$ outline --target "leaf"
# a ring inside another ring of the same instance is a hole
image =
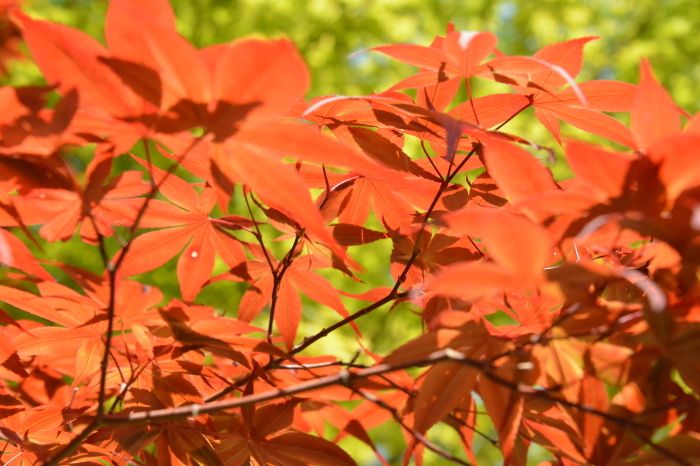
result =
[[[498,433],[500,443],[500,447],[506,463],[510,461],[514,451],[516,437],[522,421],[524,410],[524,399],[522,395],[516,391],[512,390],[497,383],[487,377],[481,376],[479,383],[479,393]]]
[[[211,99],[211,79],[204,63],[194,47],[176,32],[174,18],[169,2],[162,0],[147,0],[143,1],[125,0],[117,0],[110,3],[107,15],[105,34],[111,55],[116,58],[127,60],[151,68],[155,68],[158,73],[162,87],[161,107],[164,111],[186,100],[189,108],[180,110],[188,114],[189,120],[195,123],[204,119],[203,109],[198,109],[190,104],[207,104]]]
[[[440,273],[436,273],[433,280],[427,285],[426,290],[438,295],[459,298],[469,302],[495,293],[513,286],[517,286],[513,276],[496,264],[480,262],[458,263]]]
[[[384,223],[391,228],[396,229],[407,227],[411,224],[415,210],[407,198],[407,191],[403,189],[402,183],[380,180],[370,176],[355,177],[347,187],[338,194],[343,197],[340,202],[338,216],[340,223],[356,225],[360,226],[364,225],[371,210]]]
[[[676,200],[684,191],[698,186],[698,177],[700,173],[700,165],[697,161],[696,151],[700,140],[700,136],[692,133],[682,133],[653,146],[650,151],[662,161],[659,170],[659,178],[666,188],[666,205],[667,211],[674,204]]]
[[[128,103],[128,96],[119,78],[105,65],[97,59],[108,54],[99,43],[89,36],[81,32],[63,25],[35,20],[16,10],[14,14],[24,29],[24,38],[29,46],[35,60],[50,83],[58,85],[63,94],[74,88],[79,89],[82,106],[95,108],[117,116],[128,115],[131,111]]]
[[[48,302],[40,297],[26,291],[4,286],[0,286],[0,300],[11,305],[37,316],[50,320],[56,319],[54,315],[55,311]]]
[[[145,233],[133,240],[119,271],[122,276],[129,276],[152,270],[164,264],[185,247],[184,253],[180,257],[177,268],[179,280],[184,300],[192,301],[209,277],[214,267],[214,261],[217,254],[231,267],[247,259],[240,243],[223,230],[222,225],[209,217],[215,201],[213,189],[207,184],[199,195],[194,188],[183,180],[143,161],[135,159],[149,170],[155,182],[161,186],[160,190],[173,204],[155,200],[150,200],[141,224],[144,227],[171,227]]]
[[[332,226],[334,238],[343,246],[352,246],[368,244],[379,240],[387,238],[386,233],[371,230],[357,225],[340,223]]]
[[[423,169],[412,160],[397,146],[377,132],[365,128],[357,127],[348,127],[347,130],[359,148],[366,154],[374,160],[389,168],[433,180],[438,180],[435,175]]]
[[[240,119],[241,112],[248,117],[266,117],[283,115],[295,101],[303,96],[309,86],[309,73],[302,59],[293,44],[285,39],[276,40],[243,39],[234,42],[223,48],[215,66],[213,100],[218,103],[213,115],[214,131],[225,131],[224,126],[230,125],[232,119]]]
[[[685,435],[681,434],[666,438],[656,444],[665,451],[672,452],[684,461],[690,463],[700,461],[700,440],[695,433],[690,433]],[[661,451],[654,449],[649,449],[642,454],[634,458],[630,461],[621,462],[617,463],[621,465],[640,466],[671,466],[679,464],[677,460]]]
[[[489,338],[488,332],[481,322],[477,322],[473,319],[458,329],[439,329],[433,332],[427,333],[403,345],[395,350],[381,362],[385,364],[396,365],[411,362],[417,362],[434,352],[448,348],[457,350],[483,342]]]
[[[279,458],[280,463],[285,465],[285,458],[289,458],[297,460],[305,464],[312,464],[320,466],[356,466],[355,462],[348,454],[335,444],[324,439],[301,433],[289,432],[272,438],[264,444],[269,450],[270,455],[274,458]]]
[[[469,194],[469,204],[473,204],[479,206],[486,207],[490,206],[495,207],[503,207],[509,202],[504,196],[501,190],[487,171],[485,171],[478,175],[476,179],[472,182]]]
[[[530,100],[525,96],[518,94],[495,94],[474,98],[456,106],[446,113],[456,119],[482,126],[484,128],[490,128],[504,122],[517,114],[526,107],[530,105]]]
[[[490,256],[506,271],[526,283],[541,275],[544,269],[552,243],[548,233],[544,228],[523,217],[497,209],[485,208],[468,209],[442,217],[453,231],[482,239]],[[513,238],[512,231],[518,231],[518,235]]]
[[[514,204],[533,195],[555,190],[556,188],[551,172],[530,154],[518,147],[499,140],[491,139],[484,144],[484,156],[485,164],[489,173],[498,186]],[[534,214],[535,219],[539,218]]]
[[[595,111],[584,108],[577,108],[565,105],[557,104],[539,104],[536,109],[538,119],[542,122],[561,144],[558,128],[552,129],[551,124],[546,124],[543,120],[553,117],[559,118],[564,121],[580,129],[590,133],[602,136],[630,148],[635,146],[631,131],[624,126],[620,122],[609,116]]]
[[[653,77],[651,66],[647,60],[642,60],[640,67],[641,71],[641,77],[631,114],[631,126],[637,145],[643,149],[647,149],[657,142],[681,131],[680,116],[669,94]]]
[[[522,430],[527,430],[527,437],[537,444],[541,445],[554,454],[558,456],[563,456],[569,459],[576,464],[587,464],[588,462],[582,454],[580,450],[580,446],[577,441],[579,434],[575,429],[567,415],[553,407],[545,411],[537,406],[529,411],[526,403],[525,414],[523,419]]]
[[[577,76],[581,69],[583,56],[583,49],[584,45],[599,37],[585,37],[548,45],[539,50],[533,57],[547,62],[563,70],[572,78]],[[555,90],[568,82],[561,74],[553,69],[548,71],[535,74],[531,79],[532,86],[543,90],[536,91],[535,98],[544,90]]]
[[[256,409],[253,422],[254,428],[251,432],[251,436],[262,439],[290,427],[293,421],[295,407],[299,404],[299,400],[291,400],[283,403],[268,405]]]
[[[226,152],[216,151],[213,156],[213,160],[219,168],[224,173],[231,179],[239,179],[243,181],[268,205],[288,214],[291,218],[316,236],[342,258],[346,258],[346,253],[335,240],[325,226],[325,222],[316,206],[311,199],[308,189],[300,175],[291,166],[282,163],[265,152],[245,144],[232,143],[226,147]]]
[[[582,107],[580,100],[572,87],[568,87],[551,95],[539,95],[537,101],[539,105],[554,103],[579,107],[600,111],[611,112],[622,112],[631,110],[638,89],[635,85],[618,81],[596,80],[579,83],[578,87],[585,96],[588,106]]]
[[[337,291],[330,281],[318,274],[312,271],[304,270],[299,267],[292,267],[288,269],[289,278],[299,291],[316,302],[325,306],[329,307],[339,313],[341,317],[345,318],[349,315],[339,296]]]
[[[6,266],[14,268],[35,276],[44,280],[53,280],[50,274],[44,270],[34,258],[31,252],[23,242],[6,230],[0,228],[0,263]]]
[[[384,174],[388,176],[393,176],[392,172],[384,169],[356,150],[351,149],[320,133],[317,128],[307,125],[267,121],[263,123],[253,122],[245,124],[235,135],[235,140],[240,143],[244,143],[268,154],[276,156],[280,159],[289,158],[335,167],[355,170],[369,174]],[[384,165],[396,169],[389,160],[371,157]],[[371,139],[371,143],[380,143],[383,138],[378,136]],[[351,128],[351,131],[359,131],[365,128]],[[383,149],[377,149],[380,153]]]
[[[301,317],[302,305],[299,293],[295,287],[287,280],[283,280],[279,287],[277,294],[277,303],[275,311],[274,319],[288,350],[293,348],[296,335]]]
[[[452,68],[461,75],[467,78],[471,76],[474,70],[482,61],[494,51],[498,39],[494,34],[486,32],[460,31],[453,31],[448,34],[446,38],[442,43],[442,48],[445,53],[452,61]]]
[[[376,47],[367,50],[377,51],[389,56],[399,61],[421,68],[433,70],[439,70],[444,68],[447,63],[451,61],[447,54],[438,48],[421,46],[410,44],[396,44]]]
[[[441,81],[436,78],[435,82],[428,86],[424,86],[420,89],[418,89],[415,101],[417,105],[427,108],[432,108],[439,112],[444,112],[454,98],[459,90],[461,82],[461,78],[455,78]]]
[[[457,407],[466,398],[470,395],[471,390],[476,382],[476,378],[478,374],[478,369],[463,364],[459,362],[448,361],[439,363],[432,367],[424,380],[415,404],[415,418],[414,429],[420,433],[424,433],[432,426],[440,421]]]
[[[578,177],[601,192],[609,199],[613,199],[622,195],[633,159],[629,154],[604,150],[600,147],[580,142],[573,141],[566,144],[566,156],[568,164]]]
[[[15,338],[13,342],[20,356],[43,355],[54,354],[60,352],[68,351],[77,353],[81,346],[88,341],[101,338],[101,335],[90,329],[71,329],[59,327],[42,327],[40,328],[32,329],[31,333],[22,333]]]

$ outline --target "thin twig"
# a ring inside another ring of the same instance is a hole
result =
[[[441,180],[444,180],[444,177],[438,168],[435,164],[426,148],[425,147],[424,142],[422,139],[420,142],[421,147],[429,162],[432,166]]]

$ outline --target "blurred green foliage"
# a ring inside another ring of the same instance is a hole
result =
[[[504,53],[530,55],[546,44],[583,36],[601,36],[599,40],[588,45],[582,79],[615,79],[637,83],[639,61],[643,56],[650,59],[660,80],[669,90],[680,106],[693,114],[700,109],[700,62],[700,36],[693,33],[700,24],[700,10],[694,0],[506,0],[241,0],[172,0],[178,19],[179,31],[199,47],[231,40],[245,35],[286,36],[295,42],[312,69],[313,81],[309,96],[328,94],[364,94],[385,89],[413,71],[411,67],[399,64],[376,53],[362,54],[348,60],[348,55],[362,49],[389,43],[408,42],[428,45],[435,35],[444,34],[447,22],[453,22],[458,30],[488,30],[500,37],[499,47]],[[103,20],[107,2],[91,0],[27,0],[28,9],[36,15],[71,25],[101,39]]]
[[[312,85],[306,97],[330,94],[360,95],[384,90],[416,70],[377,53],[366,53],[348,57],[354,52],[384,44],[406,42],[428,45],[436,34],[444,35],[447,23],[452,22],[457,30],[484,30],[496,33],[500,39],[499,49],[507,54],[530,55],[543,46],[554,42],[585,36],[602,37],[587,46],[583,70],[578,80],[613,79],[636,83],[640,58],[650,58],[658,77],[681,107],[693,114],[700,109],[700,63],[700,36],[693,33],[700,24],[700,8],[691,0],[463,0],[172,0],[180,32],[197,46],[202,47],[252,34],[269,37],[287,37],[294,41],[307,61],[312,75]],[[107,2],[92,0],[25,0],[26,9],[35,16],[67,24],[82,30],[101,41]],[[360,321],[369,349],[382,354],[418,334],[421,328],[420,319],[406,307],[388,313],[385,308]],[[44,245],[46,258],[99,270],[99,258],[94,250],[86,253],[78,237],[66,243]],[[361,254],[350,253],[367,269],[366,282],[392,285],[386,266],[391,246],[387,240]],[[210,303],[228,314],[234,313],[243,288],[237,284],[219,283],[204,290],[197,301]],[[350,358],[357,345],[351,329],[344,329],[333,337],[322,340],[315,348],[318,352]],[[384,425],[374,435],[379,449],[391,462],[398,462],[404,446],[394,426]],[[306,299],[302,334],[311,334],[336,321],[337,317],[333,312],[320,313],[317,305]],[[10,63],[10,74],[2,79],[5,84],[22,85],[41,83],[41,72],[29,62]],[[554,142],[530,114],[505,128],[554,148]],[[173,260],[165,267],[145,275],[144,281],[158,286],[170,297],[178,294]],[[431,439],[449,451],[461,456],[458,440],[450,428],[441,425],[432,432]],[[476,435],[474,448],[483,464],[500,464],[499,456],[489,442]],[[370,449],[357,441],[347,440],[342,445],[364,464],[377,464]],[[347,290],[359,292],[367,289],[332,272],[328,276]],[[495,433],[486,416],[480,416],[479,430],[495,439]],[[547,457],[539,450],[532,450],[528,463],[535,464]],[[476,82],[476,93],[493,92],[494,85]],[[443,459],[428,453],[425,464],[446,464]],[[557,177],[567,176],[564,167],[554,170]],[[569,134],[583,135],[569,127]],[[60,271],[51,267],[51,273],[60,275]],[[356,301],[350,310],[359,308]]]

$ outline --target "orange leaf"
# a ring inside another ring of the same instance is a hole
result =
[[[479,393],[498,433],[501,450],[507,464],[509,463],[515,447],[515,442],[522,419],[524,408],[524,398],[520,393],[491,380],[483,375],[480,379]]]
[[[541,122],[544,114],[548,113],[584,131],[601,136],[631,148],[635,147],[632,132],[617,120],[607,115],[585,108],[579,108],[567,105],[559,104],[542,104],[537,107],[539,113],[537,115]],[[554,133],[554,137],[561,143],[558,132]]]
[[[448,268],[443,273],[436,273],[434,280],[427,285],[426,291],[445,296],[459,298],[469,302],[495,293],[513,286],[517,286],[515,278],[509,273],[496,264],[481,262],[468,262],[455,265]]]
[[[462,234],[468,234],[481,239],[487,247],[487,251],[504,270],[525,283],[535,281],[542,274],[552,243],[548,232],[542,227],[521,216],[510,213],[500,209],[486,208],[469,208],[443,217],[452,230]],[[519,232],[514,236],[513,231]]]
[[[393,45],[387,45],[371,48],[370,50],[381,52],[399,61],[421,68],[433,70],[440,70],[444,65],[450,61],[447,54],[438,48],[421,46],[412,44],[395,44]],[[437,80],[431,83],[435,84]]]
[[[653,146],[648,152],[654,157],[660,159],[659,178],[666,188],[667,204],[667,210],[671,208],[677,198],[686,190],[696,187],[700,184],[700,162],[697,156],[697,149],[700,145],[700,135],[689,133],[682,133]]]
[[[303,96],[309,86],[309,73],[303,60],[292,43],[286,39],[275,40],[244,39],[233,42],[227,46],[218,46],[213,77],[213,101],[216,105],[210,118],[209,129],[217,135],[218,140],[228,137],[235,128],[232,124],[245,118],[280,116],[287,112],[296,100]],[[275,143],[274,138],[270,138],[270,143]]]
[[[488,171],[497,184],[514,204],[532,195],[557,189],[550,171],[530,154],[517,146],[495,139],[485,140],[484,153],[485,163]]]
[[[471,76],[474,69],[489,55],[494,51],[498,40],[494,34],[486,32],[452,31],[442,43],[443,52],[452,60],[451,69],[457,72],[467,78]]]
[[[95,108],[116,116],[127,115],[132,111],[127,103],[128,98],[121,80],[106,66],[97,59],[107,55],[107,51],[96,41],[86,34],[63,25],[34,20],[15,9],[14,14],[24,28],[23,35],[35,59],[48,81],[53,84],[58,84],[60,91],[64,94],[74,88],[78,89],[80,96],[80,106]]]
[[[584,45],[599,37],[584,37],[563,42],[547,45],[535,53],[534,57],[554,65],[564,71],[572,78],[576,77],[579,73],[582,65]],[[568,82],[563,76],[552,68],[551,70],[535,74],[531,79],[536,88],[549,90],[550,91],[555,90]],[[535,95],[536,98],[543,91],[539,90]]]
[[[632,84],[618,81],[597,80],[579,83],[578,86],[586,98],[587,104],[587,108],[594,110],[610,112],[616,112],[631,111],[637,90],[637,86]],[[568,87],[550,96],[539,95],[538,102],[539,105],[551,103],[556,103],[580,107],[582,105],[579,98],[572,87]]]
[[[301,316],[302,306],[299,294],[295,287],[287,280],[283,280],[279,287],[274,320],[283,338],[288,350],[291,350],[294,345],[294,341],[298,328]]]
[[[456,119],[479,125],[485,128],[490,128],[507,120],[515,115],[530,104],[530,100],[525,96],[518,94],[495,94],[474,98],[456,106],[446,113]]]
[[[230,178],[244,181],[264,202],[270,206],[286,213],[303,227],[308,229],[342,258],[346,257],[345,251],[334,239],[327,228],[318,208],[311,199],[308,188],[302,178],[292,166],[283,163],[263,150],[232,140],[226,146],[226,153],[216,150],[213,155],[213,160],[220,170]]]
[[[439,363],[430,369],[422,385],[417,399],[415,403],[415,418],[414,429],[423,434],[432,426],[440,421],[457,407],[470,393],[475,383],[479,371],[475,368],[458,362],[449,361]]]
[[[607,151],[597,146],[575,141],[566,144],[566,158],[570,167],[578,177],[602,192],[607,198],[612,199],[619,197],[623,192],[630,167],[635,157],[626,153]]]
[[[655,143],[665,138],[673,135],[681,131],[680,115],[673,101],[667,91],[653,77],[651,66],[647,60],[641,60],[641,78],[631,115],[631,127],[639,148],[648,149]]]
[[[274,458],[278,458],[281,464],[285,464],[285,458],[290,458],[305,463],[321,466],[356,466],[355,461],[343,450],[333,443],[321,438],[302,433],[290,432],[272,438],[265,442],[265,446],[268,450],[269,454]]]

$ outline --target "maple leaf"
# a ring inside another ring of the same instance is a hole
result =
[[[36,316],[53,322],[61,326],[37,328],[18,334],[13,341],[21,357],[54,354],[68,350],[76,351],[75,366],[72,374],[74,387],[99,370],[104,350],[103,334],[107,329],[106,309],[108,302],[103,280],[84,271],[67,269],[72,276],[92,290],[91,296],[84,296],[64,286],[51,282],[38,283],[42,298],[27,292],[6,287],[0,287],[0,299]],[[144,312],[157,304],[163,299],[159,290],[130,281],[123,281],[117,285],[115,309],[118,324],[122,331],[133,331],[137,340],[144,348],[153,350],[153,342],[145,334],[145,323],[154,317]],[[96,287],[102,285],[101,290]]]
[[[489,174],[510,201],[517,206],[519,202],[534,196],[555,191],[557,187],[550,171],[525,150],[497,139],[485,140],[483,157]],[[546,218],[541,213],[532,211],[523,206],[521,210],[533,220],[540,221]]]
[[[78,185],[69,190],[51,189],[33,189],[26,194],[22,194],[16,199],[15,204],[20,212],[34,210],[34,215],[42,215],[45,220],[39,234],[49,241],[68,240],[73,234],[77,225],[81,223],[80,234],[84,242],[97,245],[100,237],[112,236],[115,226],[127,227],[132,224],[144,202],[139,196],[151,190],[149,184],[142,181],[141,172],[127,171],[106,182],[110,172],[114,155],[108,147],[103,150],[99,150],[87,169],[87,182],[84,191]]]
[[[74,420],[79,413],[59,406],[39,406],[11,410],[0,422],[0,430],[7,438],[5,449],[5,454],[24,464],[25,462],[31,464],[48,459],[53,452],[70,442],[75,437],[71,433],[61,430],[60,427]],[[14,404],[9,406],[18,407]],[[4,395],[7,399],[11,397]]]
[[[642,59],[641,66],[641,78],[639,87],[635,96],[631,116],[631,124],[635,139],[640,149],[649,149],[657,142],[665,138],[680,132],[681,126],[679,113],[673,101],[666,90],[657,82],[653,76],[651,67],[648,61]]]
[[[242,419],[234,417],[215,418],[215,422],[225,431],[237,434],[236,437],[223,438],[217,446],[217,454],[231,458],[233,465],[241,465],[252,460],[259,464],[315,464],[321,466],[352,466],[357,465],[354,460],[335,444],[324,439],[307,434],[288,430],[292,422],[294,409],[299,401],[293,400],[278,404],[264,406],[260,408],[246,408],[242,410]]]
[[[544,63],[522,57],[497,57],[480,65],[482,61],[495,51],[497,40],[495,35],[485,32],[449,31],[446,38],[434,41],[430,48],[411,44],[399,44],[375,47],[369,50],[379,51],[398,60],[429,71],[420,75],[420,79],[409,79],[394,86],[394,89],[402,88],[408,83],[412,86],[423,87],[428,83],[432,85],[437,83],[442,75],[448,78],[458,76],[467,78],[493,72],[504,72],[502,71],[525,73],[551,70],[551,67]]]
[[[231,268],[247,259],[241,243],[231,236],[224,228],[236,226],[225,219],[211,219],[209,215],[215,204],[214,189],[207,184],[200,194],[189,184],[180,178],[143,161],[135,159],[147,168],[153,179],[160,187],[160,191],[172,204],[157,200],[150,200],[140,225],[145,228],[162,228],[158,230],[144,233],[134,239],[129,250],[120,267],[119,272],[122,276],[129,276],[149,271],[162,265],[185,248],[178,261],[177,271],[183,297],[187,301],[193,300],[204,284],[209,278],[214,267],[214,261],[217,253]]]
[[[455,264],[435,276],[434,280],[427,286],[427,290],[443,295],[469,300],[491,294],[498,290],[521,286],[528,287],[542,283],[544,270],[551,245],[551,240],[547,231],[542,227],[529,221],[525,218],[498,209],[482,208],[468,209],[452,214],[445,218],[454,233],[467,233],[472,237],[481,239],[486,247],[485,251],[495,262],[466,262]],[[518,237],[514,238],[510,235],[517,224]]]
[[[295,258],[282,277],[276,290],[275,283],[277,275],[281,269],[282,263],[273,259],[273,255],[267,252],[272,264],[262,260],[249,260],[212,280],[248,281],[252,286],[244,293],[239,306],[238,318],[246,322],[252,321],[273,298],[273,292],[277,292],[275,298],[276,304],[274,319],[288,349],[293,347],[302,312],[300,292],[319,303],[336,311],[345,319],[349,315],[339,296],[338,292],[328,280],[310,269],[318,268],[319,263],[315,256],[307,255]],[[326,267],[326,263],[320,263],[321,267]]]
[[[50,274],[43,269],[36,260],[27,246],[15,236],[7,230],[0,228],[0,263],[6,266],[20,270],[43,280],[53,280]]]
[[[76,135],[71,131],[78,100],[78,95],[73,88],[58,102],[53,110],[45,109],[46,95],[50,89],[45,87],[37,87],[15,88],[3,85],[0,89],[0,101],[7,111],[0,119],[0,155],[15,156],[19,153],[44,158],[52,157],[62,146],[69,144],[84,144],[84,139]]]
[[[418,247],[420,251],[414,259],[407,275],[406,286],[421,285],[425,280],[426,276],[447,267],[455,262],[476,260],[481,256],[467,236],[459,237],[438,233],[433,235],[429,229],[425,228],[421,235],[421,241]],[[390,230],[389,233],[394,243],[391,257],[392,267],[391,265],[392,274],[396,277],[400,276],[413,254],[416,238],[420,230],[413,231],[410,236],[403,234],[399,231]]]

